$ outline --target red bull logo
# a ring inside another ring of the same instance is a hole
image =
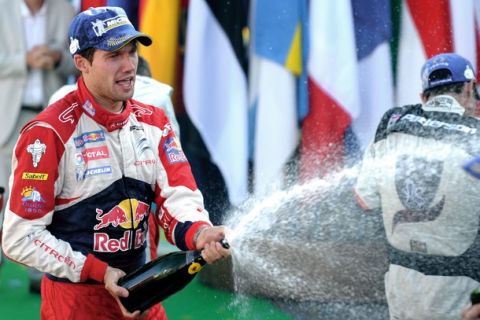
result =
[[[94,226],[94,230],[100,230],[109,226],[120,227],[126,229],[120,239],[110,238],[109,234],[104,232],[98,232],[94,234],[94,251],[101,252],[117,252],[118,250],[125,251],[130,249],[130,242],[131,237],[134,237],[133,246],[135,249],[141,247],[145,241],[145,233],[142,229],[130,230],[137,228],[140,223],[147,217],[150,209],[149,205],[136,199],[125,199],[111,209],[107,212],[97,208],[96,211],[96,218],[99,222]]]
[[[163,146],[163,148],[166,154],[167,158],[170,164],[171,163],[186,162],[187,160],[180,146],[174,137],[171,137],[167,138]]]
[[[104,141],[105,139],[105,135],[103,130],[99,130],[97,131],[85,132],[83,133],[79,136],[74,138],[74,143],[77,148],[82,147],[86,144],[89,143],[100,141]]]
[[[96,208],[96,214],[97,212],[96,218],[99,222],[94,226],[94,230],[98,230],[111,226],[117,227],[119,226],[126,229],[136,228],[138,225],[148,214],[150,207],[149,205],[136,199],[125,199],[115,206],[105,214],[103,210]]]

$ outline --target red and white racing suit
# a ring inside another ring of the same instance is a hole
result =
[[[10,198],[7,204],[3,232],[3,249],[9,258],[47,273],[47,277],[54,282],[80,282],[97,284],[102,282],[108,264],[129,273],[145,263],[145,240],[151,203],[155,201],[157,209],[155,217],[165,232],[167,239],[182,250],[195,249],[194,234],[202,225],[211,225],[207,213],[203,207],[203,198],[195,183],[190,167],[167,118],[161,109],[132,100],[126,101],[124,110],[118,114],[109,112],[97,105],[80,77],[77,89],[49,107],[24,127],[15,148],[12,175],[10,179]]]

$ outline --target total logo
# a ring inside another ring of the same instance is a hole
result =
[[[104,232],[98,232],[94,233],[94,251],[99,252],[109,252],[126,251],[131,249],[130,243],[131,243],[130,239],[134,236],[133,248],[137,249],[141,247],[145,241],[145,233],[142,229],[132,230],[137,228],[138,226],[148,215],[150,208],[148,204],[136,199],[125,199],[105,213],[102,209],[96,209],[96,218],[99,222],[94,226],[94,230],[100,230],[110,226],[119,227],[126,229],[123,235],[120,239],[110,238],[109,234]]]

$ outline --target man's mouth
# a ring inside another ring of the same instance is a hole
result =
[[[128,77],[126,78],[121,79],[117,81],[116,80],[116,84],[120,85],[122,88],[128,90],[132,88],[134,83],[134,77]]]

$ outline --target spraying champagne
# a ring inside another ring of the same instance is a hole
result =
[[[131,312],[138,310],[142,312],[146,310],[155,304],[162,301],[171,295],[184,288],[196,275],[206,263],[202,256],[200,251],[179,251],[166,254],[146,264],[135,271],[119,279],[118,285],[126,288],[129,292],[129,297],[119,299],[126,309]],[[224,238],[220,242],[225,249],[229,249],[230,245]]]

